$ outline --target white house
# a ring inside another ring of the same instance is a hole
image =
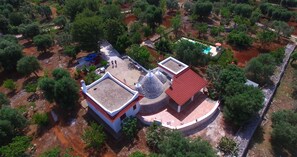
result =
[[[139,101],[144,96],[139,95],[138,91],[133,90],[129,87],[107,72],[102,77],[91,84],[87,86],[84,81],[81,81],[82,87],[82,92],[87,102],[89,109],[94,112],[96,116],[95,118],[99,118],[104,121],[104,123],[108,125],[116,134],[121,130],[121,125],[123,120],[127,117],[134,116],[138,113],[140,108]]]

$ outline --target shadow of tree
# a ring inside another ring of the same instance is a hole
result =
[[[263,134],[264,136],[264,131],[262,126],[258,126],[258,127],[255,132],[249,145],[250,148],[254,147],[255,144],[259,144],[263,142],[264,141],[264,137]]]

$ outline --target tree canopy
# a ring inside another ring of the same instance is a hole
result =
[[[49,34],[45,34],[43,35],[38,35],[33,38],[33,41],[39,51],[43,51],[45,53],[49,47],[51,47],[53,43],[53,41],[50,35]]]
[[[25,152],[26,152],[30,145],[31,139],[29,137],[25,136],[16,136],[16,137],[12,139],[12,142],[5,146],[2,146],[0,149],[0,154],[1,154],[5,157],[16,157],[25,156]]]
[[[246,34],[246,32],[238,31],[234,30],[230,33],[229,34],[227,38],[228,43],[230,43],[230,44],[238,47],[239,48],[246,48],[250,46],[251,46],[253,41],[251,37]]]
[[[206,65],[206,64],[209,60],[209,56],[203,53],[203,50],[207,47],[201,44],[195,44],[191,42],[185,40],[181,40],[174,46],[174,50],[176,53],[176,58],[181,61],[187,64],[192,65]]]
[[[54,101],[62,107],[65,108],[71,108],[75,105],[78,100],[79,96],[79,88],[76,83],[70,76],[70,74],[65,70],[57,68],[52,73],[54,79],[46,77],[43,78],[39,80],[38,84],[40,88],[44,93],[45,97],[49,102],[53,102]]]
[[[102,126],[97,124],[98,123],[93,122],[89,125],[91,126],[85,130],[83,135],[82,137],[85,142],[86,143],[88,147],[99,148],[101,148],[105,141],[106,137]]]
[[[141,65],[145,67],[149,67],[150,65],[150,61],[149,63],[151,56],[150,58],[150,54],[149,52],[146,48],[135,44],[136,45],[132,45],[128,50],[127,53],[131,58],[135,60]]]
[[[6,144],[10,142],[12,138],[13,138],[16,136],[21,134],[23,129],[27,124],[27,121],[25,117],[15,109],[10,108],[6,107],[2,107],[4,108],[0,109],[0,136],[1,140],[0,142],[0,146]]]
[[[193,12],[192,14],[196,17],[201,18],[205,18],[209,16],[211,12],[213,7],[212,8],[212,3],[208,2],[199,2],[199,1],[195,3],[194,6]]]
[[[248,63],[245,68],[245,71],[247,78],[262,85],[263,85],[270,82],[270,76],[272,76],[274,72],[276,63],[275,60],[271,54],[263,54],[255,58],[251,59]]]
[[[10,105],[10,101],[9,100],[6,96],[5,94],[1,93],[0,94],[0,108],[1,110],[2,106],[9,106]]]
[[[264,99],[264,95],[261,90],[252,86],[248,86],[244,84],[236,82],[232,82],[227,85],[226,90],[227,91],[224,97],[224,104],[223,113],[226,120],[231,121],[233,124],[238,125],[242,125],[245,123],[258,113],[258,112],[263,106]]]
[[[5,70],[13,70],[16,68],[17,62],[19,59],[23,57],[22,52],[22,47],[18,44],[16,39],[14,38],[8,37],[4,37],[0,39],[0,67],[1,65],[4,69]]]
[[[28,76],[32,73],[33,73],[38,77],[37,73],[36,72],[41,69],[41,67],[36,57],[32,56],[26,56],[22,58],[17,62],[17,71],[22,74],[26,76]]]
[[[219,94],[220,93],[221,95],[225,95],[227,91],[226,88],[230,83],[239,83],[244,84],[246,81],[246,79],[244,71],[238,67],[234,65],[228,65],[227,67],[219,71],[219,73],[214,76],[213,81],[215,87]]]
[[[72,34],[74,41],[75,41],[79,42],[82,48],[88,50],[97,50],[98,46],[98,42],[104,38],[103,23],[104,23],[101,17],[97,16],[93,16],[89,17],[80,17],[76,18],[74,22],[73,21]]]
[[[274,146],[276,149],[285,150],[289,151],[292,155],[297,154],[296,148],[297,146],[297,113],[294,112],[289,110],[282,110],[280,111],[274,112],[272,116],[272,128],[273,126],[272,135],[272,142]]]

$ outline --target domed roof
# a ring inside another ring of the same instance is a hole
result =
[[[135,91],[136,89],[139,93],[143,94],[143,92],[142,85],[140,83],[136,83],[135,86]]]
[[[158,70],[156,70],[155,74],[158,79],[164,84],[167,80],[166,76],[161,72]]]
[[[161,81],[157,78],[155,74],[153,74],[150,70],[140,82],[140,85],[141,83],[143,93],[146,98],[152,99],[156,98],[161,95],[164,90],[164,87]]]

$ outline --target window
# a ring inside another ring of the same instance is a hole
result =
[[[137,106],[135,104],[133,107],[133,110],[136,110]]]
[[[122,120],[124,120],[126,117],[126,113],[124,114],[119,118]]]

